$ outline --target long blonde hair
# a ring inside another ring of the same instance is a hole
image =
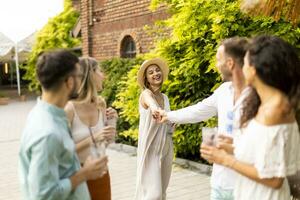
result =
[[[80,57],[79,60],[80,70],[83,75],[82,82],[79,88],[78,93],[79,95],[76,101],[79,102],[95,102],[99,108],[107,107],[105,101],[102,97],[98,95],[98,92],[94,81],[92,77],[93,73],[100,67],[96,59],[89,57]]]

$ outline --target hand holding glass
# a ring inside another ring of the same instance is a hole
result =
[[[99,142],[98,144],[97,142],[95,146],[95,144],[91,144],[90,149],[91,154],[93,158],[99,158],[105,156],[106,153],[105,152],[106,146],[105,148],[105,143],[103,142]]]
[[[91,128],[89,126],[89,131],[92,141],[90,148],[90,151],[93,158],[99,158],[103,156],[105,156],[105,147],[106,149],[105,143],[104,141],[100,142],[97,143],[93,135]]]

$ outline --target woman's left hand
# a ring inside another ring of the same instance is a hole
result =
[[[225,150],[221,149],[216,148],[218,147],[206,145],[202,143],[200,148],[201,156],[202,157],[209,162],[211,162],[222,165],[228,166],[227,162],[231,162],[229,160],[229,157],[233,157],[232,156],[228,154]]]
[[[110,107],[106,109],[106,116],[108,120],[115,118],[118,118],[118,114],[116,110]]]

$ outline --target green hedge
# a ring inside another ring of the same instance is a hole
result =
[[[100,65],[101,67],[104,71],[107,78],[105,79],[104,84],[104,89],[101,93],[106,100],[108,106],[111,106],[115,99],[118,88],[117,82],[125,77],[126,79],[127,74],[133,67],[133,66],[141,64],[144,60],[141,58],[130,59],[122,58],[111,58],[113,59],[106,60],[101,62]]]
[[[167,4],[173,16],[165,22],[166,26],[172,30],[171,36],[160,40],[157,44],[155,50],[151,52],[151,56],[161,56],[168,60],[171,71],[169,76],[169,80],[164,84],[163,91],[169,96],[171,107],[173,110],[197,103],[211,94],[214,89],[219,86],[221,81],[215,67],[215,55],[217,46],[223,39],[234,36],[243,36],[248,37],[259,34],[273,34],[283,38],[300,49],[300,30],[299,26],[295,27],[283,20],[276,22],[272,19],[267,17],[250,17],[240,12],[238,1],[220,0],[153,0],[152,8],[163,2]],[[129,123],[130,128],[120,133],[135,143],[137,139],[138,115],[138,103],[139,89],[136,82],[136,77],[138,65],[129,71],[127,75],[118,84],[117,100],[112,104],[120,110],[121,119]],[[212,120],[194,125],[183,125],[178,127],[173,137],[177,156],[199,160],[199,147],[201,139],[201,126],[214,126],[217,120],[213,119]]]

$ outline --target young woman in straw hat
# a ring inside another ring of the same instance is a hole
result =
[[[87,156],[91,154],[90,148],[94,143],[101,142],[107,144],[113,141],[116,133],[115,125],[116,125],[117,114],[115,110],[111,108],[106,109],[106,105],[105,100],[98,96],[97,92],[102,90],[102,85],[104,78],[104,74],[99,67],[98,63],[95,59],[88,57],[82,57],[79,62],[81,73],[82,71],[82,84],[79,90],[79,97],[74,101],[69,102],[65,108],[71,127],[72,136],[76,144],[76,149],[81,163],[83,163],[87,157]],[[87,183],[92,200],[111,200],[110,178],[108,172],[99,179],[91,181],[87,181]]]
[[[156,122],[154,113],[159,109],[163,109],[169,111],[170,107],[168,97],[160,91],[163,81],[167,78],[169,70],[165,61],[159,58],[155,58],[144,62],[141,66],[138,72],[137,78],[138,83],[143,90],[140,97],[139,102],[140,121],[139,124],[139,134],[137,158],[137,177],[136,200],[162,200],[166,199],[166,190],[168,186],[172,167],[173,151],[172,132],[174,131],[171,124],[160,124]]]

